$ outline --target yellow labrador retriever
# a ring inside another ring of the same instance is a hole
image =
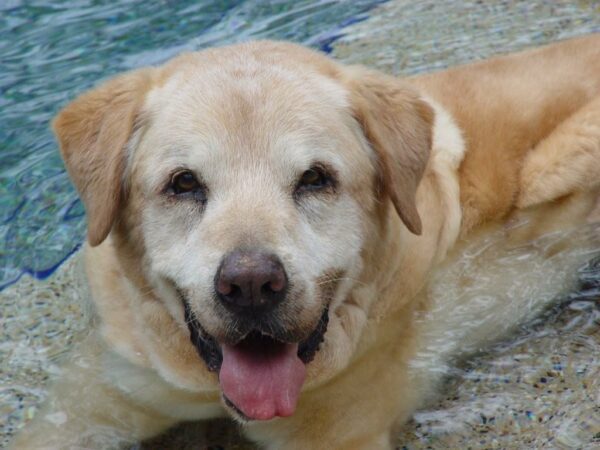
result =
[[[106,82],[67,105],[53,122],[64,160],[87,211],[89,245],[84,249],[97,326],[64,370],[41,411],[15,440],[14,448],[108,447],[151,437],[182,421],[232,416],[250,439],[269,449],[391,449],[393,432],[435,392],[444,362],[478,348],[540,311],[553,297],[573,285],[575,269],[591,257],[586,250],[598,245],[600,182],[600,35],[595,35],[402,81],[361,67],[346,67],[306,48],[283,42],[254,42],[181,55],[162,66],[133,71]],[[473,262],[468,270],[456,270],[467,256]]]

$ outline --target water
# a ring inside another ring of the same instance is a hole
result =
[[[256,38],[288,39],[326,50],[339,35],[341,26],[364,19],[368,10],[382,1],[283,0],[277,1],[188,1],[99,0],[51,1],[1,0],[0,8],[0,289],[16,280],[25,272],[44,278],[83,242],[85,231],[84,210],[66,174],[49,127],[50,120],[60,107],[104,78],[129,69],[161,62],[184,50],[196,50],[209,46]]]

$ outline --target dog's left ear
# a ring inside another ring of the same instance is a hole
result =
[[[384,194],[388,195],[402,221],[412,233],[420,235],[422,231],[422,223],[416,207],[416,191],[425,169],[430,153],[432,141],[432,128],[434,113],[430,106],[420,98],[417,92],[406,83],[393,77],[359,67],[352,67],[343,72],[344,83],[350,93],[350,101],[354,116],[360,124],[367,139],[378,156],[381,186]]]

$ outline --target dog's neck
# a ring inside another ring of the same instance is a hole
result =
[[[360,305],[360,310],[369,312],[362,332],[354,336],[354,360],[369,351],[371,345],[384,342],[397,343],[399,339],[409,339],[410,331],[415,325],[415,314],[427,307],[425,296],[418,295],[422,290],[430,272],[445,259],[457,242],[461,229],[462,218],[458,172],[465,150],[465,146],[459,129],[449,114],[435,101],[425,98],[435,111],[431,156],[417,192],[417,205],[423,224],[423,233],[419,236],[412,234],[401,221],[390,202],[382,205],[380,227],[373,235],[374,240],[365,246],[371,250],[364,256],[361,283],[354,287],[347,302]],[[381,321],[394,321],[394,327],[377,326]]]

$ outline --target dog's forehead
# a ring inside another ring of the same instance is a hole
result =
[[[338,82],[309,66],[295,67],[293,57],[283,61],[264,60],[255,54],[239,52],[232,55],[228,52],[216,52],[214,57],[208,58],[201,53],[190,55],[186,64],[175,64],[173,68],[167,67],[165,81],[149,93],[146,104],[151,116],[162,124],[169,124],[175,133],[191,131],[224,135],[256,134],[267,122],[270,134],[308,127],[319,128],[325,118],[346,109],[348,105],[346,92]]]
[[[334,79],[305,64],[300,71],[293,58],[280,62],[260,60],[260,56],[239,54],[214,56],[205,60],[202,53],[190,55],[187,61],[174,67],[161,85],[154,88],[147,96],[144,108],[150,122],[148,137],[153,141],[152,149],[166,149],[173,159],[199,154],[205,159],[210,157],[232,166],[235,162],[222,157],[228,154],[256,163],[257,156],[271,158],[290,167],[304,164],[328,153],[330,161],[339,157],[338,149],[352,147],[350,141],[355,138],[347,93],[343,86]]]

